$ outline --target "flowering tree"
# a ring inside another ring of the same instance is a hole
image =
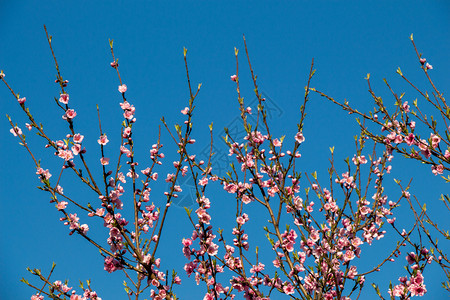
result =
[[[403,99],[406,93],[397,94],[385,79],[385,83],[395,100],[395,111],[383,102],[382,98],[376,95],[370,84],[370,73],[366,78],[370,93],[374,101],[375,106],[374,110],[368,113],[362,113],[354,107],[350,106],[348,102],[340,102],[316,89],[311,89],[350,113],[358,115],[358,121],[363,135],[377,143],[384,145],[389,152],[400,154],[407,158],[430,166],[431,172],[436,176],[450,170],[450,127],[448,122],[450,118],[450,108],[447,103],[442,92],[438,90],[429,73],[433,68],[418,50],[411,34],[410,39],[418,59],[419,65],[422,70],[431,89],[431,95],[426,91],[419,88],[404,75],[399,67],[396,73],[410,86],[417,92],[418,97],[424,100],[420,105],[418,99],[406,101]],[[444,241],[450,239],[449,233],[439,225],[436,217],[430,216],[426,209],[426,203],[421,203],[415,196],[412,200],[409,194],[405,192],[408,196],[406,198],[421,232],[426,236],[431,253],[437,256],[437,261],[447,279],[442,285],[445,290],[450,291],[450,260],[445,249],[449,246],[438,242],[437,237],[443,237]],[[400,278],[401,284],[395,286],[391,294],[398,296],[404,296],[404,288],[408,283],[406,277]],[[444,206],[444,210],[450,211],[450,199],[448,194],[441,194],[441,200]],[[446,183],[450,183],[450,175],[441,176]],[[414,257],[407,257],[408,262],[416,266]],[[414,277],[418,272],[414,267],[409,273]],[[367,126],[367,122],[375,125],[375,129]],[[433,113],[439,117],[433,117],[427,113]],[[409,244],[414,245],[412,240],[408,240]],[[376,133],[380,128],[382,133]]]
[[[429,144],[414,135],[410,138],[408,130],[415,131],[408,116],[409,106],[398,98],[399,109],[391,116],[381,103],[377,112],[384,114],[385,123],[379,122],[376,116],[359,113],[347,104],[339,104],[344,108],[382,126],[391,133],[385,138],[371,133],[362,122],[361,134],[355,140],[355,153],[351,160],[347,159],[345,169],[334,165],[334,148],[330,148],[331,155],[327,181],[320,179],[316,172],[307,175],[298,161],[305,138],[303,131],[310,91],[319,91],[309,87],[315,71],[312,63],[294,136],[272,136],[265,101],[260,92],[244,39],[245,52],[258,101],[257,112],[246,106],[240,90],[238,50],[235,48],[236,74],[230,77],[236,85],[238,105],[245,135],[244,141],[239,139],[226,130],[224,138],[233,161],[226,175],[216,174],[213,162],[213,124],[211,128],[210,153],[206,158],[198,157],[189,147],[196,142],[192,135],[195,100],[202,86],[192,87],[185,48],[184,55],[189,93],[188,106],[181,110],[185,122],[172,129],[162,117],[162,124],[173,142],[171,147],[178,157],[168,169],[161,169],[165,157],[160,137],[150,148],[150,159],[145,162],[136,162],[133,129],[137,124],[134,105],[126,98],[127,87],[122,80],[111,40],[112,68],[117,72],[120,98],[121,120],[120,149],[116,149],[116,159],[111,159],[114,150],[109,148],[109,137],[101,124],[100,110],[97,106],[99,127],[98,141],[101,157],[96,165],[88,165],[86,158],[92,151],[83,145],[84,135],[76,130],[77,113],[69,100],[68,81],[63,77],[52,46],[52,38],[45,30],[57,72],[56,79],[61,91],[54,101],[62,112],[62,118],[67,127],[67,134],[62,138],[51,137],[28,108],[26,98],[21,96],[8,84],[2,70],[0,77],[28,118],[26,128],[43,138],[47,148],[60,158],[63,164],[60,170],[48,170],[28,144],[23,130],[8,116],[12,132],[34,160],[41,190],[48,193],[70,235],[74,233],[98,249],[106,272],[123,272],[125,279],[125,291],[129,299],[177,299],[176,288],[182,282],[177,273],[182,269],[204,289],[204,299],[233,299],[238,296],[247,299],[276,299],[282,296],[297,299],[358,299],[362,294],[367,276],[382,269],[385,264],[400,256],[402,246],[412,249],[406,256],[407,276],[400,278],[401,283],[389,289],[389,297],[403,299],[425,295],[424,268],[435,259],[448,273],[447,258],[426,230],[424,221],[431,220],[425,211],[415,209],[407,186],[399,185],[398,196],[386,195],[384,188],[385,178],[389,177],[393,152],[410,153],[414,159],[423,159],[414,152],[406,152],[397,146],[405,140],[409,146],[416,145],[429,154],[423,161],[433,163],[433,173],[442,173],[446,167],[441,163],[448,160],[448,153],[438,152],[440,140],[446,140],[438,132],[435,124]],[[186,258],[186,264],[170,274],[165,269],[160,243],[172,202],[184,192],[177,182],[182,176],[193,176],[196,203],[194,208],[186,208],[187,220],[193,225],[180,243],[181,252]],[[91,287],[90,280],[77,292],[65,282],[51,280],[54,264],[49,275],[45,275],[38,269],[29,269],[43,284],[39,286],[24,279],[24,283],[36,290],[31,299],[102,299]],[[215,204],[206,187],[216,184],[223,186],[224,193],[234,198],[235,222],[222,230],[216,224],[218,219],[208,210]],[[59,183],[66,173],[76,174],[77,182],[72,183],[86,186],[99,197],[96,203],[82,202],[65,193]],[[264,210],[269,225],[262,226],[268,243],[255,245],[247,225],[252,219],[255,206]],[[364,255],[364,247],[374,246],[386,235],[388,226],[399,242],[375,260]],[[408,229],[397,229],[394,211],[404,199],[410,204],[416,217]],[[440,252],[437,260],[421,241],[413,241],[410,234],[419,228],[428,235],[434,251]],[[107,240],[95,240],[88,231],[95,219],[100,220],[108,234]],[[165,184],[169,185],[162,202],[150,194],[152,185]],[[367,258],[373,266],[364,269],[358,266],[358,262]],[[133,215],[131,220],[124,217],[126,209]],[[94,170],[99,168],[103,176],[96,178]],[[436,97],[444,102],[442,95],[436,89]],[[428,77],[429,64],[423,68]],[[382,293],[375,284],[376,292],[382,297]],[[256,119],[247,118],[252,113]],[[440,161],[434,162],[432,156]]]

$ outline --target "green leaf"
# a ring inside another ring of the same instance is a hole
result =
[[[190,216],[192,211],[193,210],[186,207],[184,207],[185,210],[188,216]]]

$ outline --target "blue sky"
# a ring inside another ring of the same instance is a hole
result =
[[[398,67],[421,87],[428,88],[420,71],[409,37],[412,32],[419,49],[434,67],[432,76],[443,91],[449,86],[450,50],[450,4],[445,1],[369,1],[362,5],[355,1],[288,1],[284,4],[265,1],[227,4],[202,1],[121,1],[96,3],[84,1],[47,1],[43,4],[35,1],[0,1],[0,64],[13,88],[27,99],[27,103],[34,115],[53,135],[62,137],[67,133],[53,102],[59,91],[54,83],[55,71],[43,28],[44,23],[53,37],[53,44],[64,78],[68,79],[71,102],[79,115],[78,127],[97,154],[95,146],[98,135],[95,105],[99,104],[102,117],[102,125],[113,145],[117,145],[120,113],[117,76],[109,65],[111,61],[108,39],[113,39],[122,77],[128,88],[127,95],[137,109],[137,123],[136,134],[140,157],[145,158],[149,148],[156,140],[160,116],[165,116],[168,124],[182,121],[179,111],[185,107],[189,98],[183,60],[183,47],[187,48],[192,83],[203,83],[197,103],[193,134],[199,142],[195,147],[200,152],[207,146],[208,126],[214,120],[215,136],[220,151],[227,151],[220,139],[224,126],[234,126],[233,120],[238,116],[235,86],[228,77],[235,73],[234,47],[241,49],[240,62],[242,92],[247,104],[253,102],[251,79],[243,53],[242,34],[245,34],[260,88],[268,98],[274,110],[272,121],[276,133],[293,136],[311,60],[314,56],[317,73],[311,85],[338,99],[346,99],[363,111],[373,107],[364,77],[371,72],[373,88],[382,96],[393,101],[381,80],[386,77],[398,92],[405,90],[412,101],[416,96],[394,73]],[[104,299],[118,299],[116,295],[123,292],[120,275],[103,272],[103,262],[94,249],[75,236],[69,238],[67,228],[57,220],[60,216],[45,194],[34,188],[38,185],[32,161],[9,132],[9,124],[4,116],[7,112],[20,125],[26,121],[6,87],[0,86],[0,132],[3,182],[0,188],[0,225],[2,229],[2,246],[0,250],[0,299],[28,299],[33,291],[18,281],[22,276],[28,277],[26,266],[48,269],[54,260],[57,264],[54,279],[70,279],[71,285],[76,288],[78,280],[93,279],[93,285]],[[341,159],[354,154],[353,136],[359,132],[355,119],[316,95],[312,95],[304,132],[307,140],[302,150],[304,171],[326,175],[330,146],[336,146],[335,158]],[[407,181],[413,176],[413,192],[445,223],[449,215],[441,215],[438,199],[445,186],[426,167],[409,165],[400,157],[396,157],[392,177]],[[181,238],[192,234],[184,210],[176,207],[171,211],[161,256],[168,269],[176,268],[181,273],[185,261],[181,254]],[[437,299],[445,294],[439,287],[442,276],[439,269],[431,267],[425,275],[428,290],[427,299]],[[61,163],[44,150],[42,142],[30,134],[30,140],[46,168],[58,167]],[[183,299],[198,299],[204,291],[183,276],[184,285],[177,290]],[[218,211],[224,211],[224,221],[234,213],[226,213],[227,196],[213,189]],[[170,152],[173,148],[166,134],[163,138],[168,166],[172,161]],[[77,192],[80,198],[89,197],[85,190],[67,185],[67,191]],[[403,274],[400,265],[392,268],[393,281]],[[155,187],[155,202],[164,190],[165,186]],[[368,285],[366,299],[375,299]]]

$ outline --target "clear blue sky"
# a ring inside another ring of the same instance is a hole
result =
[[[53,63],[43,29],[44,23],[53,37],[53,44],[64,78],[69,80],[70,99],[78,114],[78,126],[92,150],[92,163],[98,162],[96,143],[98,132],[95,105],[100,105],[103,128],[114,145],[118,144],[120,112],[117,76],[109,65],[111,61],[108,39],[113,39],[124,82],[128,87],[127,95],[137,109],[136,139],[140,157],[145,158],[149,148],[156,140],[160,116],[164,115],[169,123],[181,122],[180,110],[186,106],[189,96],[186,82],[182,48],[187,47],[192,83],[204,83],[197,102],[193,136],[198,140],[197,150],[201,152],[207,144],[207,125],[214,121],[216,142],[225,126],[231,126],[238,115],[235,87],[228,77],[235,73],[234,47],[241,49],[240,63],[242,92],[245,100],[250,102],[254,99],[250,77],[243,55],[242,33],[246,35],[248,46],[261,89],[273,103],[274,114],[272,119],[275,132],[293,136],[311,59],[315,58],[317,72],[312,85],[339,99],[346,98],[361,110],[371,110],[372,104],[364,77],[370,72],[374,88],[387,100],[392,99],[381,81],[386,77],[399,92],[410,89],[394,74],[398,66],[421,86],[425,87],[409,37],[413,32],[417,46],[434,67],[432,74],[444,92],[449,87],[450,51],[450,3],[446,1],[367,1],[362,5],[357,1],[287,1],[283,4],[265,1],[252,1],[216,4],[212,1],[103,1],[103,5],[90,1],[0,1],[0,68],[5,71],[8,81],[21,96],[27,97],[27,103],[35,116],[55,136],[63,137],[67,133],[52,100],[58,94]],[[103,272],[103,262],[96,250],[76,236],[69,237],[67,228],[58,221],[59,215],[46,194],[37,190],[38,183],[32,161],[9,132],[9,124],[4,116],[7,112],[22,126],[26,120],[6,87],[0,85],[0,126],[2,183],[0,187],[0,224],[2,241],[0,251],[0,299],[28,299],[33,291],[18,281],[22,276],[29,277],[25,267],[39,267],[47,271],[54,260],[58,264],[53,279],[70,279],[70,286],[77,287],[79,280],[93,279],[93,286],[104,299],[125,299],[120,275]],[[354,154],[353,135],[359,133],[355,119],[313,94],[304,131],[307,141],[303,148],[304,171],[326,175],[330,146],[335,146],[338,160]],[[201,299],[204,289],[196,286],[184,276],[180,239],[191,234],[184,210],[175,207],[170,213],[160,254],[168,269],[179,269],[184,285],[177,289],[182,299]],[[392,177],[407,181],[414,176],[412,191],[445,223],[448,215],[439,215],[438,197],[445,187],[427,168],[407,165],[401,157],[396,157]],[[439,287],[442,274],[438,268],[431,268],[425,273],[428,292],[426,299],[440,299],[445,295]],[[60,162],[44,151],[37,137],[28,135],[45,168],[59,167]],[[228,196],[212,190],[217,211],[224,211],[224,220],[234,214],[226,211]],[[173,147],[166,135],[163,139],[167,162],[170,166]],[[94,196],[72,187],[67,183],[64,190],[77,192],[80,199]],[[154,189],[155,204],[162,200],[163,186]],[[404,273],[398,263],[391,271],[394,280]],[[366,299],[376,299],[368,285]],[[107,233],[91,228],[101,239]],[[381,281],[381,288],[385,294],[387,288],[386,281]],[[368,284],[381,278],[368,277]],[[265,243],[265,237],[254,241]],[[418,96],[411,92],[411,100]],[[412,217],[405,209],[406,218]],[[392,184],[392,192],[398,192]],[[226,151],[223,143],[219,148]]]

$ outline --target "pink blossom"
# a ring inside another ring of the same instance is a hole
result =
[[[173,179],[175,175],[172,173],[168,174],[167,175],[167,176],[165,180],[167,182],[171,182]]]
[[[403,285],[396,285],[393,290],[389,290],[388,292],[391,296],[396,297],[400,297],[404,295],[405,293],[405,286]]]
[[[213,243],[212,243],[208,246],[207,251],[207,252],[210,256],[214,256],[217,255],[219,246]]]
[[[403,139],[401,135],[397,135],[394,140],[394,143],[398,144],[403,142]]]
[[[124,102],[119,103],[120,107],[124,110],[127,110],[131,108],[131,106],[129,102],[128,101],[124,101]]]
[[[353,260],[355,257],[355,253],[353,251],[349,250],[347,250],[344,255],[344,261],[347,262]]]
[[[62,210],[66,208],[68,203],[69,202],[62,201],[57,204],[57,208],[58,210]]]
[[[405,101],[402,106],[403,109],[407,114],[410,110],[410,106],[408,105],[408,101]]]
[[[186,107],[182,110],[181,109],[181,113],[185,115],[187,115],[189,111],[189,109],[190,108]]]
[[[206,210],[202,208],[198,208],[196,211],[198,217],[200,222],[205,224],[209,224],[211,219],[210,215],[208,214]]]
[[[119,86],[118,89],[120,93],[125,93],[127,90],[127,86],[124,84],[123,84]]]
[[[273,140],[273,145],[276,147],[281,147],[282,146],[282,142],[276,138],[276,139]]]
[[[81,151],[81,145],[79,144],[74,144],[71,148],[72,152],[74,155],[78,155]]]
[[[429,70],[433,69],[433,66],[431,64],[427,63],[426,64],[426,69]]]
[[[407,263],[408,262],[410,264],[411,264],[415,263],[416,255],[415,253],[411,252],[406,256]]]
[[[302,144],[301,143],[305,141],[305,139],[302,133],[300,132],[299,132],[295,135],[295,139],[298,143]]]
[[[106,134],[103,134],[103,136],[102,134],[98,140],[98,143],[101,145],[106,145],[109,141]]]
[[[121,146],[120,149],[121,153],[125,154],[127,157],[131,157],[131,153],[132,154],[130,150],[124,146]]]
[[[293,286],[289,283],[287,285],[283,286],[283,290],[285,294],[289,295],[294,294],[295,290]]]
[[[30,131],[31,131],[33,127],[34,126],[28,123],[25,123],[26,128]]]
[[[64,120],[68,119],[72,119],[76,117],[77,113],[72,109],[68,109],[62,117]]]
[[[420,58],[419,60],[422,65],[424,65],[426,62],[426,58]]]
[[[250,270],[251,273],[255,273],[263,271],[265,267],[265,265],[261,263],[258,263],[258,265],[253,265],[251,269]]]
[[[139,175],[131,169],[130,168],[129,172],[127,172],[126,176],[130,178],[134,178],[135,179],[139,178]]]
[[[131,127],[126,127],[123,131],[123,137],[125,138],[130,136],[132,130]]]
[[[446,160],[447,158],[447,161],[450,157],[450,151],[448,150],[446,150],[444,156]]]
[[[431,143],[432,146],[435,150],[438,147],[441,140],[439,136],[431,133],[430,135]]]
[[[420,150],[424,151],[428,150],[428,142],[426,140],[422,139],[421,139],[419,144],[418,142],[418,148],[419,146]]]
[[[61,94],[59,99],[59,103],[60,102],[67,105],[69,100],[69,95],[67,94]]]
[[[59,157],[64,159],[66,161],[70,161],[68,160],[73,159],[73,154],[71,150],[65,150],[59,149],[58,151],[58,155]]]
[[[203,299],[204,300],[214,300],[214,296],[210,293],[208,291],[207,295],[206,293]]]
[[[81,144],[84,138],[84,136],[78,133],[73,136],[73,141],[76,143]]]
[[[106,257],[104,261],[104,268],[107,272],[111,273],[117,270],[121,270],[123,268],[120,263],[119,261],[118,261],[114,258],[110,256],[108,257]]]
[[[230,76],[230,79],[233,81],[237,82],[237,75],[234,75]]]
[[[409,147],[410,146],[411,146],[415,144],[415,137],[413,133],[409,133],[407,137],[406,136],[405,141]]]
[[[430,158],[431,156],[431,151],[428,149],[424,149],[426,150],[422,150],[421,153],[423,155],[427,158]]]
[[[22,97],[24,98],[19,98],[17,99],[18,103],[22,105],[23,104],[26,102],[26,97]]]
[[[84,224],[80,226],[80,229],[83,234],[86,234],[89,230],[89,226],[86,224]]]
[[[434,175],[443,174],[444,168],[445,167],[441,164],[439,165],[435,165],[431,166],[432,172]]]
[[[104,166],[109,164],[109,158],[103,157],[100,159],[101,164],[104,165]]]
[[[46,179],[48,180],[52,175],[50,173],[48,169],[47,170],[43,170],[43,168],[38,168],[36,173],[37,175],[41,175]]]
[[[244,194],[242,197],[242,202],[245,204],[249,204],[252,200],[250,197]]]
[[[15,127],[10,129],[10,132],[15,136],[22,135],[22,131],[19,127],[15,126]]]
[[[206,177],[203,178],[199,180],[199,185],[204,186],[208,184],[208,178]]]
[[[245,220],[242,216],[238,216],[236,219],[236,222],[241,225],[244,225],[245,224]]]
[[[425,285],[421,285],[413,284],[407,289],[410,291],[412,296],[423,296],[427,291],[425,287]]]
[[[62,195],[63,193],[63,188],[59,185],[57,185],[56,190],[58,193]]]

